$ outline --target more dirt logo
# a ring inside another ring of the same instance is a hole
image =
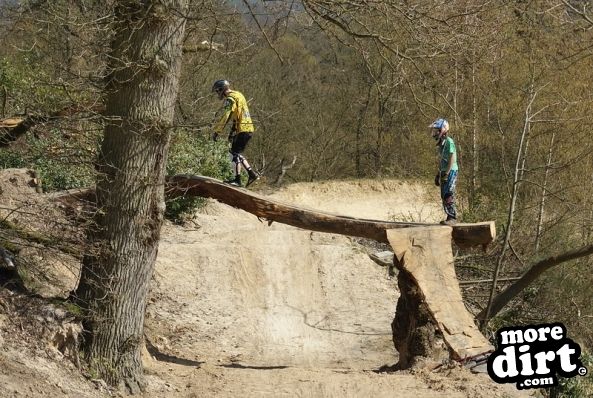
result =
[[[579,345],[567,337],[566,328],[562,323],[554,323],[521,327],[512,327],[502,328],[497,331],[497,350],[492,353],[488,359],[487,370],[491,378],[498,383],[516,383],[517,389],[546,388],[558,385],[557,375],[568,378],[578,375],[583,376],[587,375],[587,368],[583,366],[580,360],[581,350]]]

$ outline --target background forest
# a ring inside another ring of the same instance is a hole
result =
[[[180,88],[167,173],[187,173],[223,177],[226,165],[226,144],[209,142],[210,126],[220,102],[209,92],[214,79],[226,78],[247,97],[257,129],[247,156],[272,184],[284,163],[297,159],[283,181],[393,177],[431,180],[435,172],[434,145],[426,126],[437,117],[447,117],[459,150],[460,172],[459,201],[464,222],[496,220],[500,240],[485,253],[472,255],[460,263],[464,270],[490,278],[496,265],[502,275],[517,276],[539,260],[593,243],[593,147],[592,142],[593,14],[589,0],[429,1],[241,1],[196,1],[189,7]],[[0,118],[25,117],[30,127],[26,134],[15,140],[0,136],[0,167],[32,167],[40,173],[47,191],[91,186],[95,179],[94,163],[103,129],[102,92],[108,72],[110,34],[108,20],[111,1],[77,0],[4,2],[0,27],[3,43],[0,52]],[[505,324],[564,322],[571,336],[589,352],[593,352],[593,264],[589,256],[556,266],[525,291],[490,324],[491,331]],[[479,310],[485,306],[487,295],[472,298]],[[170,214],[177,218],[176,204],[169,204]]]

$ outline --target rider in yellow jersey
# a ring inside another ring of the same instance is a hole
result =
[[[230,83],[226,80],[217,80],[212,87],[212,91],[216,93],[221,100],[224,99],[222,114],[220,118],[213,128],[213,139],[216,140],[223,130],[229,121],[232,121],[231,131],[228,138],[231,143],[230,154],[230,158],[234,172],[234,178],[225,182],[241,187],[241,165],[245,168],[248,174],[247,186],[259,179],[259,175],[252,169],[243,153],[254,131],[254,127],[245,98],[241,92],[230,89]]]

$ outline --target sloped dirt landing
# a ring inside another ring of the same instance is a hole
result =
[[[397,362],[390,326],[397,302],[396,280],[389,277],[387,269],[376,264],[368,256],[370,249],[347,237],[306,231],[274,223],[270,226],[245,212],[212,201],[198,215],[193,226],[166,226],[163,232],[146,323],[150,354],[146,354],[150,385],[147,396],[259,397],[263,396],[372,397],[471,397],[522,396],[513,388],[497,386],[484,375],[474,375],[461,368],[442,369],[438,372],[396,373],[375,373],[379,367]],[[430,203],[431,191],[421,185],[391,181],[365,181],[340,183],[295,184],[273,194],[276,198],[295,204],[359,217],[413,221],[437,221],[441,215],[438,203]]]

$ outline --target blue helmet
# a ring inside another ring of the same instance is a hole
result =
[[[445,119],[441,118],[436,119],[431,125],[432,128],[439,129],[439,130],[443,128],[444,125],[447,125],[448,127],[448,123]]]
[[[432,134],[433,138],[438,141],[439,140],[449,131],[449,124],[447,120],[443,118],[437,118],[433,123],[429,125],[429,128],[433,129]]]

